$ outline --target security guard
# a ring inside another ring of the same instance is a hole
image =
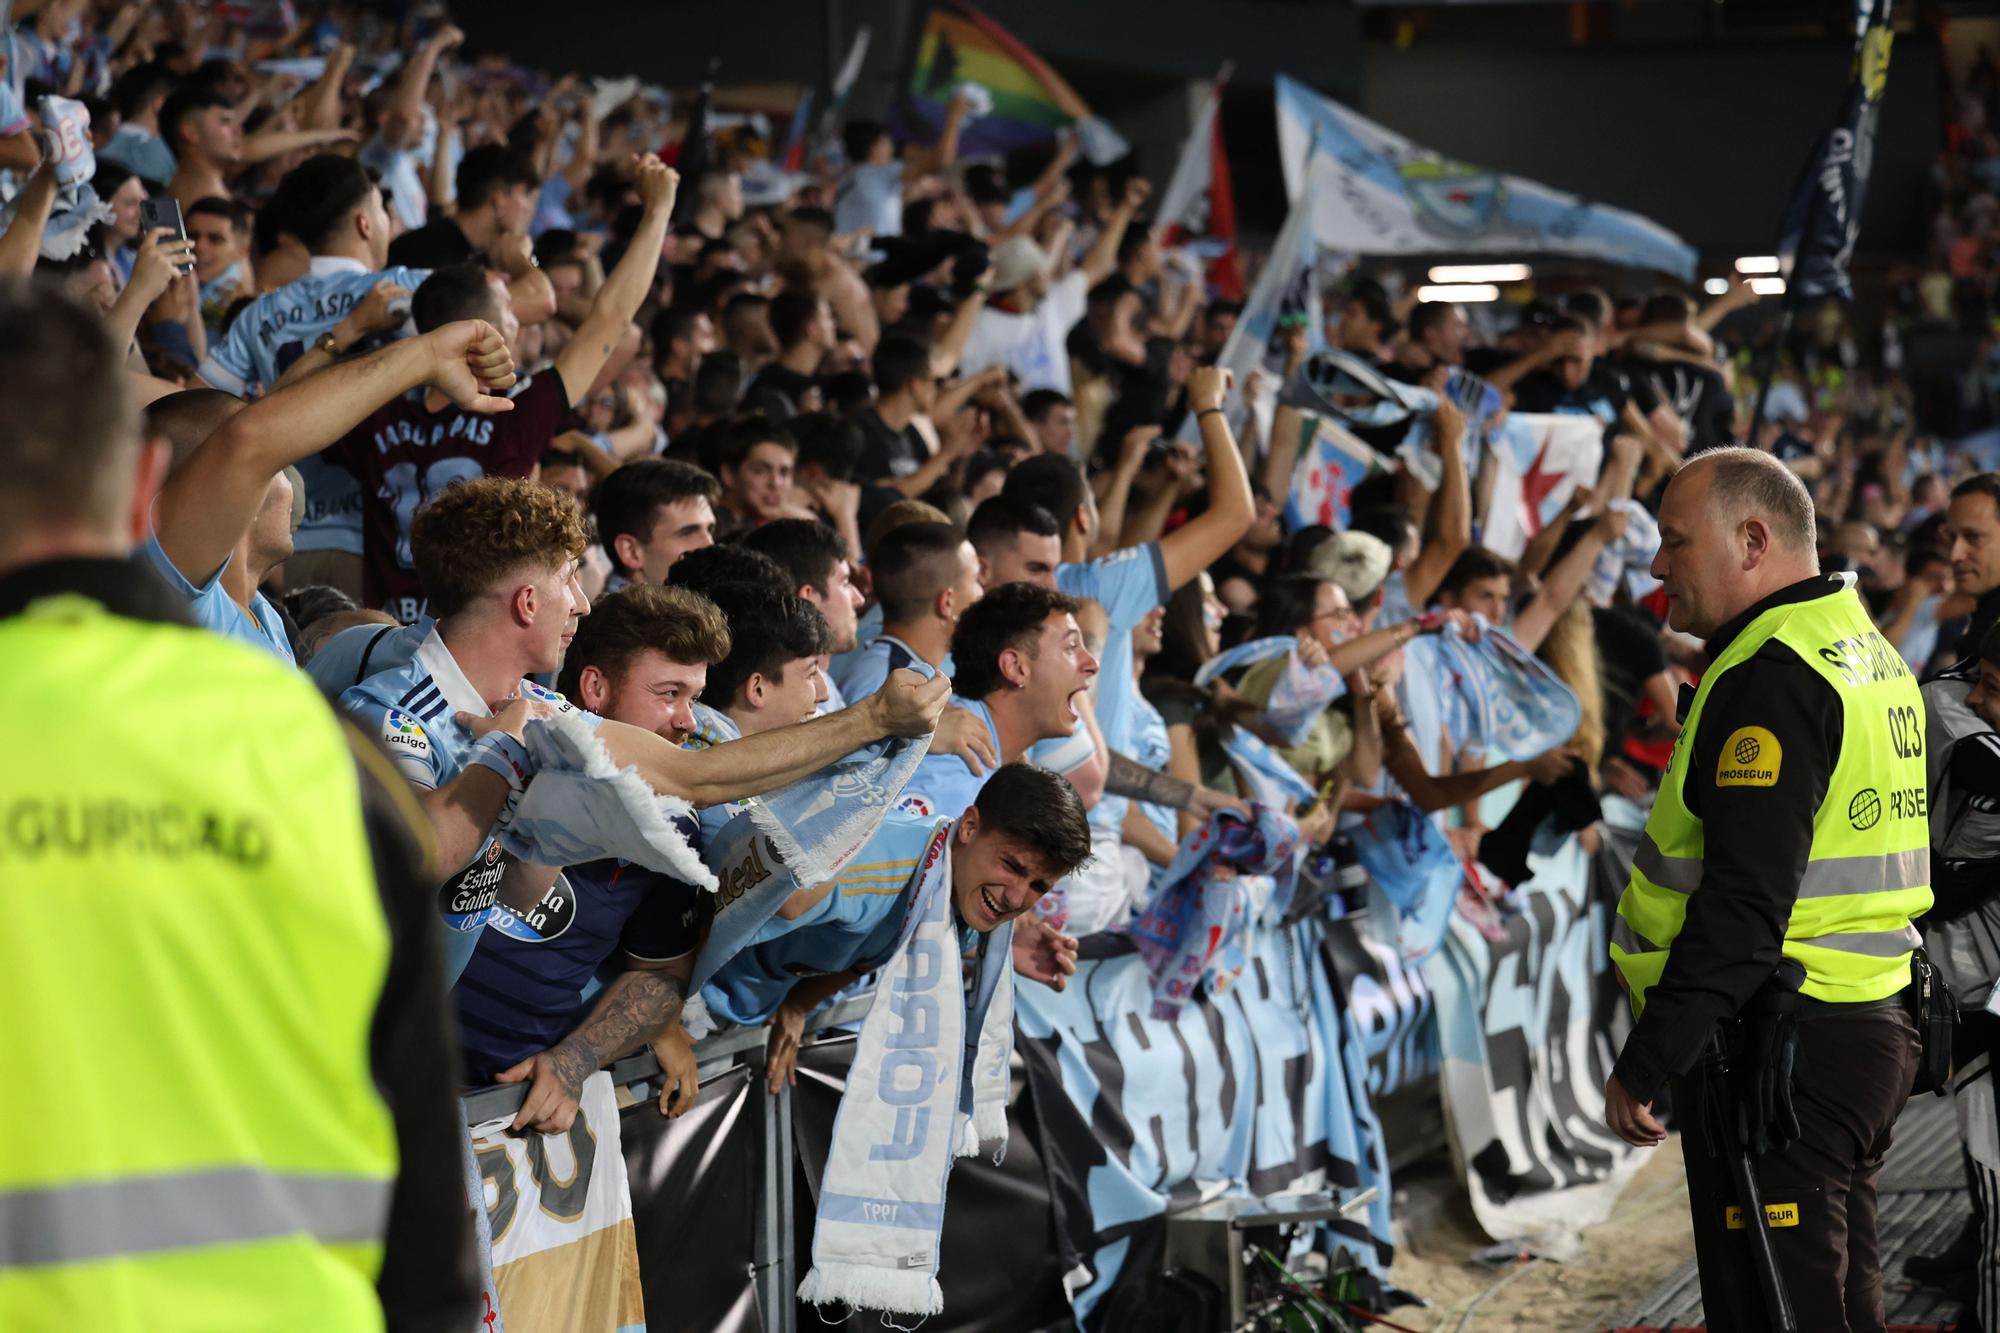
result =
[[[1874,627],[1848,576],[1818,574],[1812,501],[1800,481],[1768,454],[1729,447],[1698,455],[1668,485],[1660,515],[1661,547],[1652,572],[1665,583],[1670,627],[1705,639],[1709,663],[1697,689],[1683,691],[1683,727],[1641,840],[1610,947],[1639,1018],[1606,1085],[1607,1123],[1626,1142],[1653,1147],[1666,1134],[1650,1109],[1670,1080],[1683,1140],[1708,1328],[1722,1332],[1770,1328],[1729,1173],[1739,1107],[1702,1055],[1718,1028],[1732,1054],[1732,1085],[1791,1090],[1797,1136],[1780,1124],[1754,1166],[1776,1261],[1802,1329],[1818,1333],[1877,1333],[1885,1326],[1874,1193],[1893,1124],[1910,1091],[1918,1057],[1916,1031],[1902,1004],[1918,936],[1910,921],[1930,906],[1923,702],[1912,673]],[[1751,1066],[1748,1011],[1784,1011],[1795,1035],[1796,1065],[1789,1078],[1778,1058]]]
[[[183,603],[151,572],[126,558],[142,535],[167,457],[163,444],[142,442],[124,360],[96,316],[49,293],[0,286],[0,756],[0,904],[0,1070],[0,1327],[15,1333],[66,1330],[466,1329],[473,1326],[475,1291],[435,926],[405,797],[382,759],[350,737],[307,680],[268,657],[193,627]]]

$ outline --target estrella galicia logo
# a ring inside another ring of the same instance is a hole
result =
[[[1871,787],[1862,789],[1851,800],[1848,809],[1848,816],[1851,826],[1858,831],[1865,831],[1875,826],[1881,817],[1882,803],[1877,790]]]
[[[546,942],[564,934],[574,922],[577,912],[576,894],[565,877],[560,874],[534,907],[518,914],[497,902],[492,909],[489,925],[509,937],[532,943]]]
[[[481,854],[446,881],[439,891],[439,911],[448,929],[462,932],[475,930],[489,923],[498,902],[498,887],[512,858],[505,855],[497,839],[489,839]]]

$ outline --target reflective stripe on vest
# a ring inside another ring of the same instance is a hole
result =
[[[370,1241],[382,1236],[391,1192],[387,1181],[342,1177],[268,1173],[250,1167],[0,1192],[0,1269],[77,1262],[191,1247],[309,1235],[326,1244]]]
[[[1755,618],[1710,665],[1697,691],[1637,849],[1609,949],[1639,1010],[1648,989],[1658,981],[1703,877],[1704,828],[1685,802],[1689,772],[1707,698],[1718,680],[1772,642],[1781,643],[1830,684],[1843,704],[1842,746],[1814,821],[1811,845],[1787,926],[1782,950],[1806,967],[1805,994],[1836,1003],[1886,998],[1907,984],[1909,953],[1921,940],[1909,920],[1930,907],[1928,821],[1924,811],[1923,698],[1906,667],[1877,631],[1849,582],[1820,597],[1772,608]],[[1769,761],[1772,777],[1782,769],[1782,755]],[[1744,738],[1754,757],[1757,739]]]

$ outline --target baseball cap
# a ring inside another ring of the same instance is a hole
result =
[[[1050,260],[1045,251],[1029,236],[1015,236],[1003,243],[992,254],[991,292],[1003,295],[1020,287],[1049,268]]]

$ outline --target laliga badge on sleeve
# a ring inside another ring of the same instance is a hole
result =
[[[1772,732],[1760,726],[1747,726],[1738,729],[1729,736],[1722,747],[1716,773],[1716,786],[1721,787],[1770,787],[1775,785],[1781,769],[1782,747]]]

